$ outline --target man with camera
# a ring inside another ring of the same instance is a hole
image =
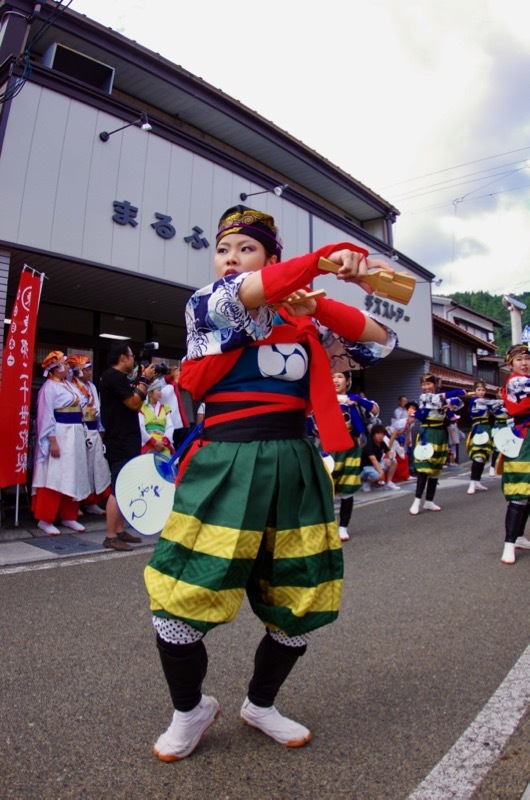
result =
[[[133,373],[135,366],[135,357],[129,345],[124,342],[114,344],[107,357],[108,368],[104,371],[100,379],[101,417],[105,431],[104,442],[111,473],[111,494],[108,498],[106,509],[107,535],[103,543],[104,547],[121,551],[132,550],[131,544],[141,542],[141,538],[124,530],[124,520],[115,497],[115,487],[118,474],[122,467],[131,459],[139,455],[141,451],[141,438],[138,412],[146,398],[147,388],[155,376],[155,367],[151,364],[142,365],[139,379],[132,383],[128,376]]]

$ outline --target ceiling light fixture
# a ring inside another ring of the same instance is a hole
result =
[[[131,339],[131,337],[130,336],[120,335],[108,333],[101,333],[100,335],[99,333],[99,338],[114,339],[112,340],[126,341]]]

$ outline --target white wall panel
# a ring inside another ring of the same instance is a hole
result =
[[[11,101],[9,120],[5,133],[2,154],[7,153],[10,157],[1,157],[0,162],[0,236],[6,241],[19,241],[19,230],[28,161],[28,155],[30,151],[34,125],[34,114],[28,115],[15,113],[23,98],[37,109],[40,98],[40,90],[28,82],[21,93]]]
[[[20,223],[17,238],[30,247],[38,247],[46,250],[51,249],[52,230],[57,200],[57,188],[68,116],[69,104],[61,97],[55,93],[41,92],[36,106],[27,122],[34,129],[29,151],[16,156],[28,161],[21,207]],[[25,87],[14,102],[16,108],[18,99],[24,95]],[[72,192],[79,188],[72,184]]]
[[[165,277],[165,261],[168,249],[174,250],[177,233],[173,239],[165,239],[157,234],[152,224],[159,222],[154,214],[158,213],[172,217],[171,225],[176,226],[173,211],[169,206],[168,200],[169,196],[171,153],[171,145],[166,141],[158,137],[140,131],[144,138],[145,151],[144,156],[145,167],[142,175],[143,183],[142,188],[137,190],[142,203],[139,212],[139,235],[138,268],[141,272],[160,279]],[[170,279],[175,280],[174,273]]]
[[[187,285],[194,286],[207,285],[213,278],[213,270],[211,266],[215,245],[215,235],[217,218],[224,209],[213,208],[213,177],[217,169],[212,163],[201,157],[194,155],[192,165],[192,176],[191,191],[188,196],[189,210],[188,224],[185,235],[191,235],[193,225],[198,226],[204,231],[204,235],[211,245],[208,249],[196,250],[190,246],[184,245],[187,249],[187,269],[186,278]],[[221,174],[221,182],[226,186],[229,206],[231,201],[227,191],[231,189],[231,177],[227,170],[223,170]]]
[[[98,263],[110,264],[114,227],[118,227],[112,221],[112,203],[117,197],[117,189],[120,164],[114,147],[109,147],[113,137],[106,143],[100,142],[99,131],[110,131],[119,126],[116,118],[94,111],[95,115],[94,135],[92,144],[89,150],[90,166],[89,182],[86,190],[87,202],[83,237],[80,250],[81,258]]]
[[[149,224],[154,220],[154,213],[143,200],[147,179],[146,162],[150,135],[135,126],[115,134],[107,143],[97,142],[101,147],[115,150],[115,157],[119,159],[118,182],[116,188],[116,196],[108,200],[128,201],[138,209],[137,226],[113,224],[111,263],[117,266],[127,265],[126,268],[134,271],[151,274],[152,265],[157,261],[157,254],[155,244],[156,236]],[[148,236],[152,249],[152,258],[146,258],[146,248],[142,248],[142,240]],[[149,176],[149,180],[158,183],[160,173],[158,169],[153,176]],[[140,262],[140,252],[144,254],[144,262]]]
[[[96,134],[96,118],[92,110],[80,103],[72,102],[69,107],[62,145],[58,176],[51,236],[51,250],[55,252],[80,252],[80,244],[83,240],[87,214],[87,190],[89,185],[91,170],[92,143]]]

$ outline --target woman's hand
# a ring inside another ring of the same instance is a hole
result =
[[[312,316],[314,315],[317,307],[316,300],[311,297],[304,301],[305,296],[309,294],[306,290],[300,289],[290,295],[289,302],[286,299],[277,306],[286,310],[288,314],[295,317],[299,317],[307,315]]]
[[[361,253],[349,250],[339,250],[328,256],[329,260],[339,265],[340,268],[337,274],[337,279],[351,283],[355,283],[359,285],[369,294],[373,294],[373,288],[362,278],[372,269],[381,269],[392,275],[396,272],[391,266],[381,259],[375,258],[367,258]]]
[[[60,456],[60,448],[55,438],[54,439],[50,439],[50,456],[53,458],[59,458]]]

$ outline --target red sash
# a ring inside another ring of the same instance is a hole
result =
[[[269,336],[264,340],[252,343],[250,346],[268,345],[282,343],[300,342],[308,347],[310,355],[309,379],[310,393],[310,405],[306,408],[306,413],[314,412],[323,448],[329,452],[347,450],[354,446],[336,399],[336,393],[332,379],[329,361],[326,351],[319,341],[318,332],[310,317],[292,317],[280,309],[280,315],[287,324],[274,326]],[[232,369],[242,352],[243,348],[216,355],[206,356],[198,360],[186,360],[182,363],[180,383],[198,401],[202,400],[207,391],[216,384]]]

